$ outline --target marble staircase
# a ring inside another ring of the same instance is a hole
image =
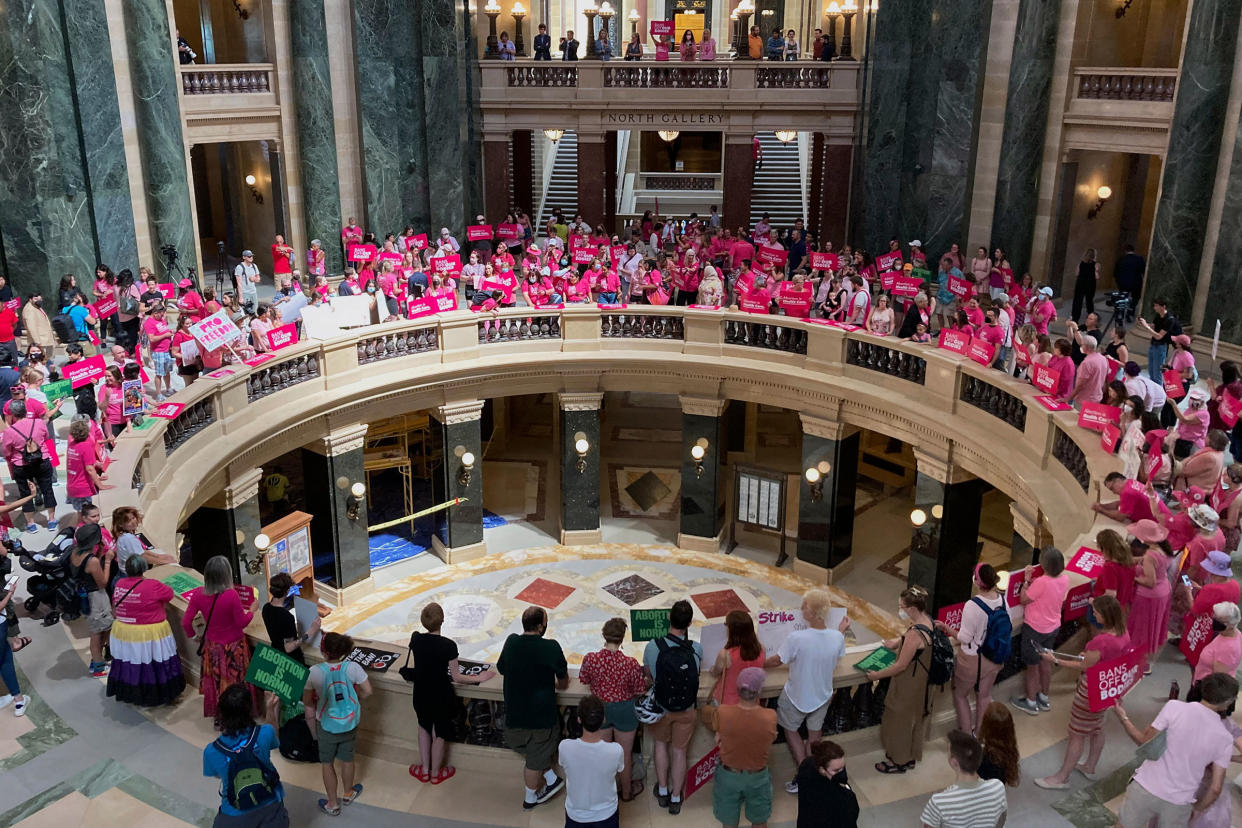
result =
[[[754,171],[750,219],[751,227],[767,211],[772,227],[780,229],[782,233],[799,218],[805,218],[807,211],[802,197],[801,172],[797,142],[783,143],[777,140],[773,132],[758,132],[758,136],[762,149],[763,168]]]

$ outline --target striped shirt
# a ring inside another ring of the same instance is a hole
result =
[[[996,779],[979,781],[974,785],[967,787],[955,784],[932,796],[922,814],[921,821],[931,828],[995,828],[1002,824],[1006,811],[1006,797],[1003,781]]]

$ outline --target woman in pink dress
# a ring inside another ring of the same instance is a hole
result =
[[[1171,587],[1169,571],[1176,559],[1168,542],[1168,531],[1154,521],[1145,519],[1127,525],[1127,533],[1145,548],[1135,580],[1135,592],[1127,625],[1133,646],[1147,657],[1155,655],[1166,642],[1171,601]],[[1151,672],[1150,661],[1146,670],[1147,675]]]
[[[306,257],[308,273],[314,276],[326,275],[326,254],[322,247],[322,242],[318,239],[314,239],[306,253]]]

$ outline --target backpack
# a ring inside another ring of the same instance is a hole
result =
[[[1003,665],[1008,661],[1012,648],[1012,622],[1003,601],[998,608],[992,609],[979,596],[972,599],[987,615],[987,625],[984,639],[978,649],[979,654],[994,663]]]
[[[264,806],[277,798],[277,790],[280,781],[278,773],[270,763],[260,759],[255,750],[260,730],[258,726],[254,726],[245,740],[232,748],[225,745],[221,736],[211,744],[226,756],[226,768],[222,783],[222,794],[230,806],[240,811],[248,811]]]
[[[279,752],[286,759],[299,762],[319,762],[318,747],[317,741],[312,737],[304,716],[299,715],[291,718],[279,728]]]
[[[76,413],[85,414],[94,420],[98,412],[98,403],[96,397],[94,383],[87,383],[72,391]]]
[[[357,727],[360,711],[360,703],[353,684],[348,678],[346,671],[347,662],[343,661],[333,665],[323,664],[325,674],[325,684],[323,692],[318,701],[319,726],[327,732],[336,734],[349,732]]]
[[[670,644],[666,637],[655,641],[659,652],[655,663],[656,675],[654,686],[654,698],[668,712],[677,712],[694,708],[699,686],[699,668],[693,647],[688,639],[675,639],[677,644]]]
[[[69,344],[78,341],[78,335],[74,325],[70,317],[62,312],[51,317],[50,322],[57,338],[61,344]]]
[[[29,433],[24,435],[18,429],[17,434],[26,437],[21,449],[22,467],[29,472],[35,469],[42,469],[45,462],[42,445],[33,439],[34,423],[32,419]]]
[[[953,674],[956,657],[953,647],[946,634],[936,629],[930,629],[923,625],[914,625],[916,629],[927,634],[931,643],[931,655],[928,670],[928,685],[943,686],[950,680]]]

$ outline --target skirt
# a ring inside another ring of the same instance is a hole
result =
[[[1085,676],[1080,676],[1072,703],[1068,725],[1069,732],[1083,736],[1089,736],[1102,730],[1105,716],[1107,709],[1095,713],[1090,710],[1086,689],[1086,683]]]
[[[167,620],[151,624],[130,624],[117,621],[112,626],[110,647],[113,658],[107,681],[107,695],[122,702],[148,707],[164,705],[175,701],[185,689],[185,682],[175,641]]]
[[[222,693],[232,685],[244,682],[250,658],[250,648],[244,637],[228,643],[206,641],[203,651],[199,691],[203,698],[204,716],[218,717],[218,702]],[[250,690],[255,710],[260,710],[257,690],[251,686]]]
[[[1154,655],[1167,641],[1171,599],[1170,592],[1163,590],[1153,595],[1148,589],[1140,588],[1136,592],[1132,602],[1130,614],[1127,621],[1127,629],[1134,647],[1147,655]]]

